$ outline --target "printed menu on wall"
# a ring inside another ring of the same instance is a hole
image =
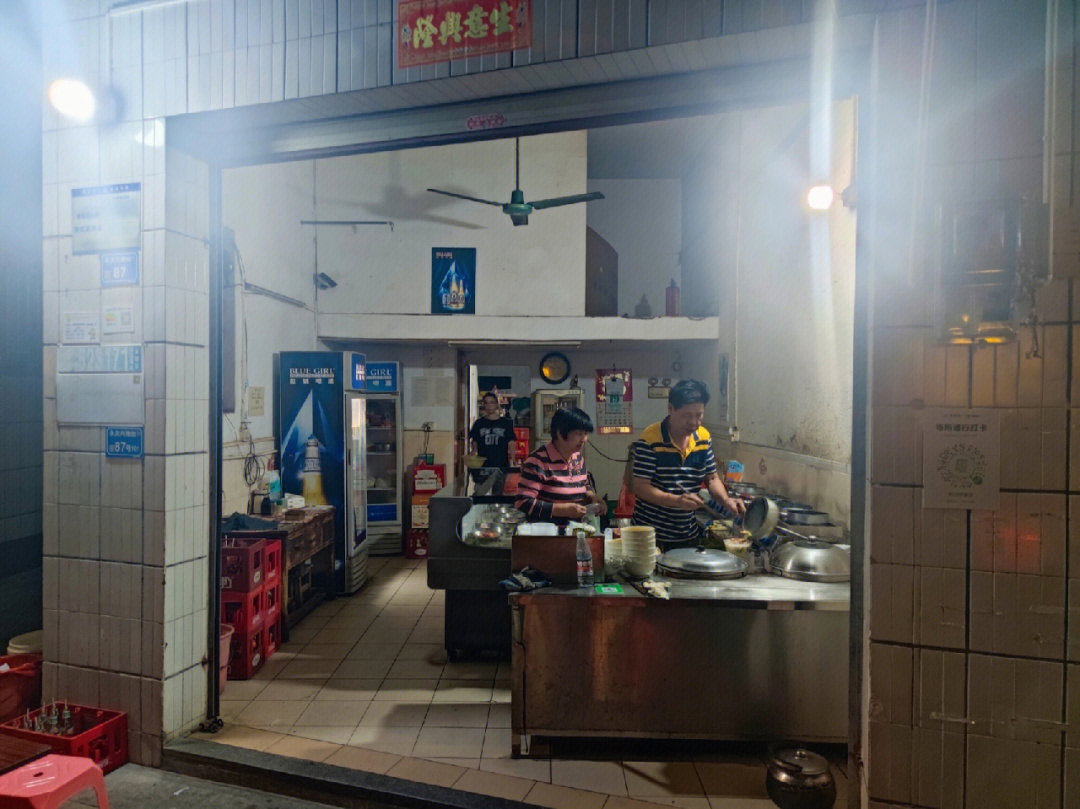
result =
[[[929,409],[924,412],[923,439],[923,508],[976,509],[992,510],[998,507],[1000,483],[1000,412],[990,409]]]

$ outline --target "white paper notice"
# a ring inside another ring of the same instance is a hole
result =
[[[102,329],[103,334],[131,333],[135,331],[134,323],[133,306],[120,306],[118,307],[107,307],[103,308]]]
[[[100,323],[98,313],[86,312],[65,312],[63,318],[63,344],[95,344],[100,342]]]
[[[923,458],[923,508],[934,508],[994,510],[998,507],[1000,483],[1000,412],[990,409],[928,409],[924,413]]]

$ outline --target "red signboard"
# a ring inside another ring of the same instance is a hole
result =
[[[531,47],[531,0],[397,0],[397,62],[399,69],[479,55],[510,51]]]

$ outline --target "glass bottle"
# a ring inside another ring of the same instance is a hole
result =
[[[576,537],[576,562],[578,587],[592,586],[594,581],[593,560],[590,547],[584,529],[575,531]]]

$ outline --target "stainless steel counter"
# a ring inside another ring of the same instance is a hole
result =
[[[651,579],[670,584],[670,600],[715,601],[719,607],[779,610],[817,610],[848,611],[850,589],[848,583],[820,583],[799,581],[768,574],[755,574],[733,579],[713,581],[670,578],[656,575]],[[596,599],[615,598],[654,598],[641,593],[620,577],[615,580],[624,588],[622,594],[600,594],[593,588],[545,588],[530,594],[539,597],[557,595]]]
[[[510,596],[513,614],[512,741],[514,755],[529,754],[533,737],[581,735],[767,741],[843,741],[847,739],[848,585],[799,582],[766,574],[714,582],[672,580],[671,599],[644,596],[625,583],[621,594],[600,594],[593,588],[546,589]]]

